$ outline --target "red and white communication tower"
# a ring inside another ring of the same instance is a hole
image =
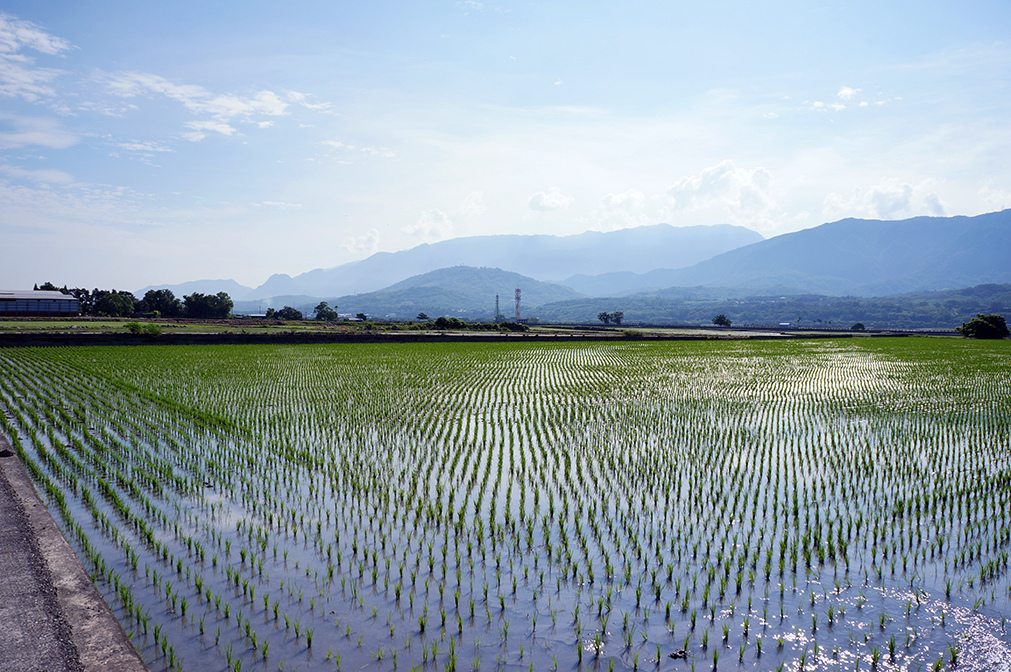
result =
[[[515,320],[518,324],[521,319],[521,291],[518,287],[515,290]]]

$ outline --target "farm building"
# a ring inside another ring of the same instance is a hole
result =
[[[79,314],[79,300],[73,296],[56,291],[48,291],[0,290],[0,317],[9,316],[75,316]]]

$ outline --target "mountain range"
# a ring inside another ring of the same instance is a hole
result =
[[[491,318],[494,311],[494,294],[500,294],[504,315],[509,315],[513,288],[522,288],[525,307],[597,297],[648,296],[670,299],[812,294],[871,297],[1011,282],[1007,253],[1011,250],[1011,209],[972,217],[920,217],[894,221],[846,219],[767,239],[748,229],[728,225],[681,228],[660,224],[604,233],[589,232],[572,236],[508,235],[458,238],[393,253],[377,253],[364,260],[294,276],[275,275],[258,288],[247,290],[233,281],[203,281],[167,287],[178,293],[229,291],[239,311],[252,311],[287,305],[312,307],[322,297],[337,304],[340,310],[411,319],[417,312]]]
[[[588,232],[567,236],[539,235],[501,235],[462,237],[391,253],[379,252],[363,260],[327,269],[318,269],[294,276],[275,274],[262,285],[241,298],[247,300],[261,299],[283,295],[336,296],[377,291],[413,276],[448,267],[460,265],[503,269],[543,281],[560,282],[572,275],[598,273],[604,271],[632,271],[656,268],[679,268],[691,265],[738,247],[763,240],[761,235],[743,227],[727,225],[682,227],[658,224],[608,232]]]
[[[896,221],[846,219],[779,236],[721,254],[693,266],[664,274],[663,283],[666,287],[685,286],[726,286],[787,293],[813,293],[833,295],[878,296],[908,292],[948,289],[991,283],[1011,283],[1011,265],[1007,262],[1011,247],[1011,209],[972,217],[920,217]]]

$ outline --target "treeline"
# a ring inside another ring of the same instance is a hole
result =
[[[127,317],[134,315],[171,318],[182,317],[208,319],[225,318],[231,314],[233,302],[227,293],[207,294],[195,293],[185,296],[180,300],[168,289],[148,290],[142,299],[137,299],[132,292],[113,290],[58,287],[49,281],[40,285],[35,285],[34,290],[57,291],[78,298],[80,314],[92,316]]]
[[[497,331],[508,332],[522,332],[529,331],[529,327],[524,324],[512,322],[500,322],[496,323],[482,322],[467,322],[454,317],[441,316],[432,321],[428,321],[416,323],[411,323],[409,329],[426,330],[432,329],[441,330]]]
[[[878,297],[838,297],[818,295],[776,296],[755,296],[737,299],[726,299],[678,297],[654,294],[602,299],[584,299],[546,304],[535,311],[542,322],[567,323],[589,323],[597,321],[600,311],[616,304],[622,305],[625,322],[631,324],[709,324],[714,315],[724,315],[736,325],[775,326],[786,323],[794,327],[829,327],[848,328],[860,322],[870,329],[912,329],[955,328],[979,314],[1005,314],[1011,311],[1011,285],[987,284],[969,288]]]

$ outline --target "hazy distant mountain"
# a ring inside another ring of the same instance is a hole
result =
[[[529,315],[529,311],[542,304],[581,298],[581,294],[561,285],[541,282],[529,277],[495,268],[478,268],[459,266],[438,270],[406,279],[380,291],[340,297],[336,301],[339,313],[365,313],[371,316],[384,317],[390,314],[398,319],[412,319],[421,311],[432,317],[444,315],[490,320],[494,317],[495,297],[499,295],[501,312],[508,320],[515,316],[514,290],[520,287],[522,294],[522,315]]]
[[[233,313],[238,314],[263,314],[270,308],[278,310],[288,306],[298,309],[305,314],[311,313],[313,309],[321,300],[333,305],[337,299],[333,297],[316,297],[304,295],[279,295],[266,299],[248,300],[234,300]]]
[[[1011,210],[970,217],[920,217],[898,221],[847,219],[768,239],[730,251],[690,267],[672,270],[658,270],[639,275],[602,276],[570,279],[565,283],[587,294],[600,296],[609,282],[614,282],[616,295],[667,288],[656,292],[660,295],[683,292],[683,286],[734,287],[788,294],[817,293],[837,295],[873,296],[964,287],[987,283],[1011,283],[1011,265],[1007,259],[1011,246]]]
[[[565,280],[562,284],[590,297],[612,297],[660,291],[665,288],[671,287],[680,277],[675,269],[656,269],[643,273],[622,272],[606,273],[592,276],[581,274],[575,275]],[[732,291],[727,288],[720,288],[723,292]]]
[[[166,284],[148,286],[133,293],[138,298],[142,298],[147,291],[153,289],[170,289],[176,297],[182,299],[183,296],[195,293],[208,294],[215,294],[224,291],[233,299],[242,297],[253,291],[252,288],[244,286],[231,279],[223,279],[219,280],[203,280],[191,281],[172,285]]]
[[[691,265],[720,253],[762,240],[761,235],[746,228],[728,225],[683,227],[660,224],[608,232],[589,232],[568,236],[532,235],[505,235],[462,237],[392,253],[380,252],[364,260],[328,269],[318,269],[293,277],[281,274],[272,276],[262,285],[241,298],[249,300],[280,295],[332,296],[376,291],[413,276],[444,268],[460,265],[504,269],[544,281],[560,281],[573,275],[661,268],[677,268]]]
[[[495,291],[508,303],[515,285],[532,292],[536,281],[553,281],[585,296],[614,297],[645,293],[666,298],[698,294],[698,287],[719,288],[721,293],[795,295],[812,293],[838,295],[873,296],[1011,282],[1011,266],[1007,258],[1011,245],[1011,210],[972,217],[921,217],[898,221],[847,219],[765,240],[746,228],[726,226],[676,228],[663,224],[603,233],[589,232],[573,236],[509,235],[459,238],[394,253],[379,253],[361,261],[326,270],[318,269],[295,277],[275,275],[254,291],[230,280],[202,281],[166,286],[178,295],[225,291],[249,310],[278,306],[279,301],[312,301],[312,297],[339,297],[342,312],[352,304],[363,307],[350,311],[378,314],[410,312],[419,301],[429,306],[424,312],[462,310],[492,312]],[[522,282],[502,279],[491,284],[473,285],[455,280],[460,265],[484,271],[503,269],[526,277]],[[525,297],[531,306],[565,298],[542,299],[532,294]],[[442,268],[446,273],[426,276]]]

